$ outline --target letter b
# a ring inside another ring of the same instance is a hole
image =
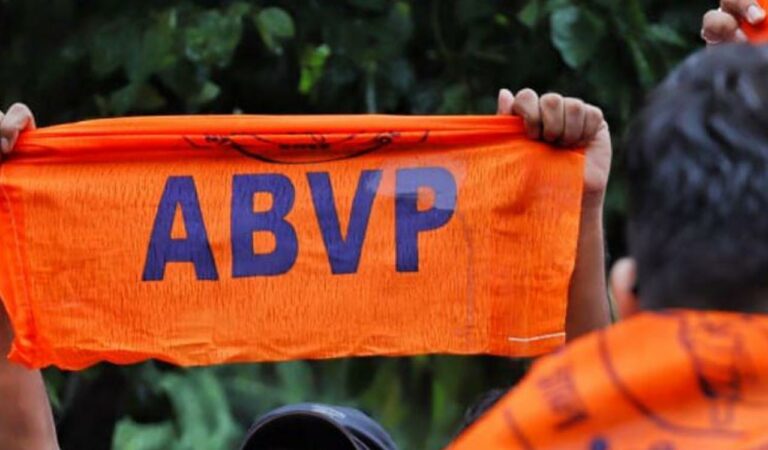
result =
[[[298,241],[295,229],[285,218],[292,208],[295,200],[295,188],[288,177],[277,174],[260,174],[258,175],[235,175],[233,179],[231,216],[232,265],[232,274],[234,278],[257,276],[273,276],[283,274],[289,271],[295,263],[298,253]],[[275,236],[276,245],[274,250],[267,254],[255,254],[253,248],[253,233],[259,231],[271,232]],[[273,199],[272,209],[264,212],[254,212],[254,197],[255,193],[270,193]]]

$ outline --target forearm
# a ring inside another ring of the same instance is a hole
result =
[[[10,348],[12,337],[12,331],[4,309],[0,303],[0,442],[3,448],[23,450],[53,450],[58,449],[58,444],[50,406],[40,371],[27,369],[18,365],[10,363],[6,357]]]
[[[602,209],[603,199],[585,199],[581,218],[576,263],[569,290],[566,325],[566,334],[568,342],[572,340],[606,326],[610,324],[611,320],[606,281],[604,239],[603,232]]]

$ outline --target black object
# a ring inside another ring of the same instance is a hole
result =
[[[367,415],[355,409],[320,404],[304,403],[279,408],[268,413],[257,420],[249,431],[241,450],[263,450],[277,448],[288,450],[329,450],[398,450],[391,438],[381,426]]]

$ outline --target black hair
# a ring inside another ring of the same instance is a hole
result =
[[[629,131],[626,152],[629,188],[628,244],[630,252],[637,262],[638,275],[637,286],[642,308],[654,310],[672,308],[749,312],[767,312],[768,288],[768,48],[738,44],[700,51],[687,59],[652,94],[647,105]]]
[[[478,420],[504,397],[508,391],[507,389],[494,389],[484,393],[466,410],[458,431],[457,436],[464,432]]]

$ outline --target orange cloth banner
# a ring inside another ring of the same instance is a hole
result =
[[[405,355],[435,353],[519,356],[542,354],[562,345],[569,280],[574,267],[583,180],[583,153],[555,149],[526,138],[521,120],[511,117],[278,116],[199,116],[110,119],[50,127],[22,135],[17,150],[0,168],[0,291],[16,333],[10,359],[35,367],[50,365],[76,370],[103,360],[124,364],[154,358],[182,365],[375,355]]]
[[[526,379],[451,446],[449,450],[554,449],[768,449],[768,353],[768,316],[684,311],[665,313],[646,313],[578,341],[562,351],[538,361]]]

